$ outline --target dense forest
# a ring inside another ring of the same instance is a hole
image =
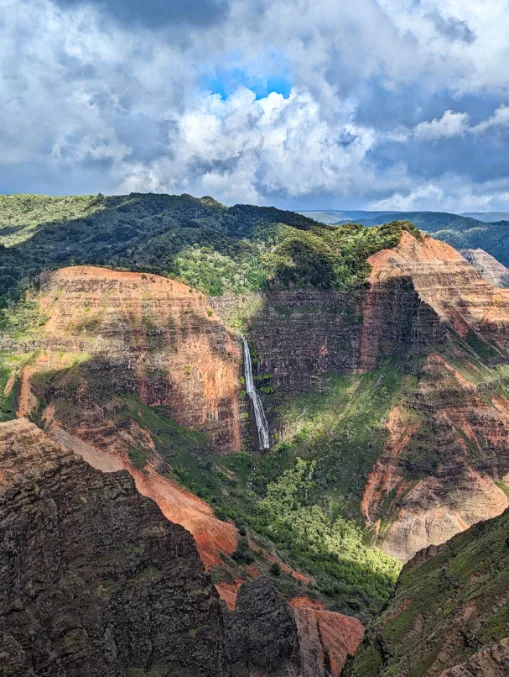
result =
[[[177,196],[146,194],[132,194],[128,196],[106,197],[101,195],[57,198],[42,196],[0,196],[0,300],[3,306],[21,296],[23,279],[33,280],[42,270],[82,264],[90,264],[127,270],[149,272],[177,278],[208,294],[219,295],[228,291],[236,293],[266,288],[296,286],[329,289],[348,289],[364,281],[369,270],[365,260],[378,250],[398,244],[402,228],[412,229],[408,222],[397,222],[370,229],[353,223],[339,228],[319,223],[302,215],[273,208],[238,205],[228,208],[208,197],[197,199],[187,195]]]

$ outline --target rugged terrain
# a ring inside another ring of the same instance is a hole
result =
[[[475,677],[479,676],[502,677],[509,674],[509,510],[502,515],[489,521],[480,523],[441,546],[422,551],[404,567],[393,597],[381,616],[370,630],[365,643],[360,648],[349,675],[357,677]]]
[[[127,472],[101,473],[53,441],[25,418],[0,424],[0,573],[2,593],[0,597],[0,668],[4,676],[114,676],[265,677],[326,677],[338,675],[348,657],[353,654],[364,631],[359,621],[314,608],[303,598],[294,610],[265,577],[241,587],[236,612],[227,612],[200,560],[191,534],[164,518],[154,502],[140,496]]]
[[[496,287],[505,288],[509,287],[509,270],[492,256],[481,249],[467,249],[461,251],[462,255],[474,266],[486,281]]]
[[[155,503],[139,496],[128,473],[102,474],[49,440],[37,427],[23,419],[0,424],[0,566],[1,586],[0,609],[0,666],[2,674],[11,676],[74,675],[143,675],[222,676],[228,674],[227,652],[224,642],[223,613],[216,591],[204,571],[190,533],[164,519]]]
[[[27,416],[57,441],[105,473],[128,469],[141,493],[155,500],[166,517],[190,530],[218,591],[231,610],[241,611],[239,591],[267,579],[289,600],[299,600],[292,615],[304,636],[323,638],[322,659],[337,673],[352,647],[332,630],[336,624],[359,641],[359,622],[373,618],[387,600],[401,565],[422,548],[442,543],[477,522],[500,514],[509,506],[507,483],[509,472],[509,291],[492,287],[458,252],[401,221],[370,229],[355,225],[333,228],[287,212],[243,206],[228,209],[208,198],[136,195],[116,198],[77,198],[77,202],[13,200],[0,258],[4,270],[0,410],[3,419]],[[250,345],[256,385],[269,418],[271,451],[259,453],[252,409],[245,390],[240,332]]]

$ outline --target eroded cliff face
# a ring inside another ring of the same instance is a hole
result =
[[[364,635],[364,627],[358,619],[325,610],[324,605],[319,603],[315,603],[304,597],[292,599],[291,604],[296,620],[300,641],[300,650],[304,677],[338,677],[342,672],[347,660],[354,655]]]
[[[479,523],[442,546],[421,552],[404,567],[392,598],[381,616],[367,632],[366,639],[355,658],[352,670],[348,672],[350,677],[447,677],[500,676],[509,674],[509,589],[507,571],[509,560],[508,530],[509,524],[509,510],[502,515],[489,521]]]
[[[206,566],[221,565],[221,554],[233,554],[238,539],[234,525],[214,519],[211,508],[165,476],[165,462],[155,445],[153,432],[135,403],[165,407],[175,422],[207,433],[213,444],[202,455],[238,450],[245,436],[246,404],[240,394],[242,369],[240,343],[226,328],[226,320],[234,311],[249,315],[249,341],[253,348],[257,372],[278,396],[264,395],[274,437],[287,435],[278,404],[302,393],[327,389],[326,374],[367,373],[385,360],[391,360],[402,375],[410,374],[415,382],[400,391],[392,408],[375,432],[386,442],[366,481],[360,509],[382,549],[406,562],[420,548],[444,541],[479,520],[497,515],[509,504],[503,485],[509,472],[509,394],[505,386],[508,378],[509,292],[491,287],[457,251],[426,236],[421,241],[404,230],[399,247],[372,255],[369,286],[354,293],[293,289],[234,300],[229,297],[209,300],[182,284],[153,276],[77,266],[50,274],[43,282],[39,303],[49,318],[34,356],[23,370],[19,413],[36,416],[53,437],[103,470],[130,469],[141,492],[157,501],[166,516],[192,530]],[[143,470],[133,462],[133,450],[142,450],[148,460]],[[233,607],[234,588],[225,592]]]
[[[2,673],[11,676],[110,676],[151,674],[194,677],[229,676],[224,636],[222,607],[217,594],[200,561],[193,538],[185,529],[166,520],[154,502],[141,497],[128,473],[102,474],[52,441],[34,425],[23,419],[0,424],[0,660]]]
[[[482,249],[468,249],[466,250],[461,250],[461,254],[468,260],[487,282],[496,287],[505,288],[509,288],[509,269],[492,256]]]
[[[404,406],[395,408],[389,416],[384,453],[377,461],[367,482],[362,503],[363,513],[368,524],[372,524],[384,551],[405,561],[423,547],[441,543],[477,522],[500,514],[508,505],[507,495],[500,484],[509,472],[508,444],[509,440],[509,404],[504,387],[506,375],[509,298],[507,292],[493,288],[451,247],[428,238],[421,242],[404,233],[398,249],[380,252],[369,259],[372,266],[370,294],[391,279],[410,278],[420,300],[440,320],[440,330],[446,334],[448,340],[428,344],[427,353],[421,356],[417,368],[418,388],[404,398]],[[380,519],[386,522],[380,531]]]
[[[443,542],[478,521],[498,515],[509,505],[503,485],[509,470],[508,444],[509,440],[509,393],[505,392],[508,373],[509,292],[491,287],[463,257],[448,245],[428,237],[419,239],[404,230],[398,248],[380,251],[367,261],[372,265],[368,289],[354,293],[295,290],[269,293],[249,304],[244,302],[243,314],[253,307],[248,334],[257,351],[259,371],[284,398],[327,388],[326,375],[372,371],[386,358],[395,362],[401,373],[414,376],[415,385],[400,392],[384,423],[386,437],[383,451],[367,478],[361,505],[362,514],[384,550],[405,562],[423,547]],[[217,314],[227,318],[234,300],[226,298],[216,301]],[[293,435],[275,415],[274,425],[283,437]]]
[[[239,397],[241,366],[240,344],[213,315],[205,296],[183,284],[157,276],[77,266],[43,276],[40,308],[48,317],[42,343],[43,353],[33,367],[39,371],[59,368],[58,353],[80,355],[91,386],[96,386],[98,391],[89,393],[97,402],[103,394],[112,395],[136,394],[142,403],[149,405],[167,405],[176,423],[206,432],[216,449],[224,452],[240,450]]]
[[[73,267],[45,275],[42,280],[39,304],[42,315],[48,318],[38,338],[20,348],[33,355],[22,372],[18,415],[36,417],[55,440],[80,455],[96,468],[106,472],[127,469],[133,476],[140,492],[156,501],[167,518],[184,526],[192,532],[205,565],[221,564],[220,553],[233,553],[237,540],[235,527],[214,517],[210,506],[163,475],[164,461],[156,449],[150,427],[136,403],[165,406],[170,417],[178,424],[207,433],[208,439],[203,439],[204,451],[218,453],[239,450],[241,431],[239,404],[241,353],[239,342],[212,313],[204,296],[180,283],[151,275],[119,272],[91,267]],[[148,459],[144,468],[137,467],[136,458]],[[178,434],[169,429],[166,435]]]

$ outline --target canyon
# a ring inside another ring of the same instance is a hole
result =
[[[265,577],[241,587],[236,612],[227,612],[202,564],[190,532],[164,518],[156,503],[141,496],[127,471],[102,473],[56,443],[26,418],[0,424],[0,537],[0,667],[3,674],[15,677],[52,675],[97,676],[247,677],[277,675],[284,677],[325,677],[338,674],[362,637],[363,627],[358,621],[310,607],[305,599],[294,610]]]
[[[206,564],[220,563],[219,552],[232,553],[237,545],[234,525],[216,520],[207,505],[158,472],[161,461],[150,432],[133,412],[138,402],[149,407],[164,407],[176,424],[207,434],[194,445],[204,458],[239,451],[242,445],[257,447],[257,431],[246,395],[241,392],[243,369],[241,338],[227,326],[233,307],[243,304],[257,309],[248,321],[249,340],[257,351],[257,374],[270,377],[271,387],[288,400],[302,392],[324,390],[326,374],[366,373],[397,354],[401,369],[416,375],[412,391],[400,394],[398,403],[387,413],[385,445],[365,481],[359,509],[382,549],[405,562],[420,548],[443,541],[477,521],[499,514],[509,503],[500,486],[509,471],[507,396],[504,389],[509,331],[509,292],[491,287],[452,247],[427,237],[421,241],[404,231],[399,247],[372,255],[369,287],[364,291],[349,293],[302,290],[273,292],[253,299],[224,297],[209,298],[179,282],[149,275],[78,266],[43,275],[37,302],[42,317],[48,318],[37,335],[25,337],[15,348],[31,358],[18,370],[20,382],[19,415],[34,416],[53,437],[103,469],[129,468],[143,493],[156,499],[168,518],[183,524],[195,534]],[[270,422],[275,436],[285,440],[284,422],[275,415]],[[133,448],[147,457],[147,468],[137,469],[133,463]]]
[[[155,502],[169,524],[179,524],[191,533],[214,599],[221,600],[221,622],[238,641],[235,648],[218,638],[224,669],[239,675],[339,675],[353,655],[367,624],[387,598],[399,562],[408,562],[423,548],[437,546],[479,522],[502,514],[509,505],[509,291],[491,286],[458,251],[402,223],[378,230],[346,226],[347,246],[360,251],[349,264],[360,279],[345,289],[295,282],[286,258],[277,259],[277,275],[291,282],[210,296],[176,278],[141,270],[115,270],[104,265],[74,265],[39,273],[27,287],[23,305],[15,308],[0,338],[4,417],[34,422],[62,452],[73,452],[111,481],[127,470],[140,494]],[[324,539],[332,549],[320,557],[343,568],[317,569],[312,535],[302,552],[266,520],[271,510],[266,498],[283,491],[300,458],[310,465],[309,487],[296,487],[308,516],[321,514],[331,531]],[[311,252],[326,273],[331,254],[316,253],[318,235],[335,246],[336,231],[278,212],[284,220],[284,252]],[[191,233],[221,207],[187,197],[197,220],[182,227]],[[366,560],[349,559],[360,546],[346,546],[355,528]],[[258,224],[256,208],[244,208],[234,217]],[[234,250],[238,245],[229,213],[221,212]],[[212,254],[195,247],[187,255],[208,261]],[[243,225],[243,247],[251,246],[249,226]],[[281,624],[281,636],[269,637],[272,624]],[[307,263],[296,258],[304,273],[308,275]],[[253,641],[248,628],[257,627]]]

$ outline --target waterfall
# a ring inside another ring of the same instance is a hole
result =
[[[269,427],[260,397],[255,387],[253,376],[251,356],[248,344],[245,337],[242,335],[244,358],[244,367],[246,391],[253,405],[259,441],[259,446],[260,450],[264,450],[268,449],[270,445],[269,436]]]

